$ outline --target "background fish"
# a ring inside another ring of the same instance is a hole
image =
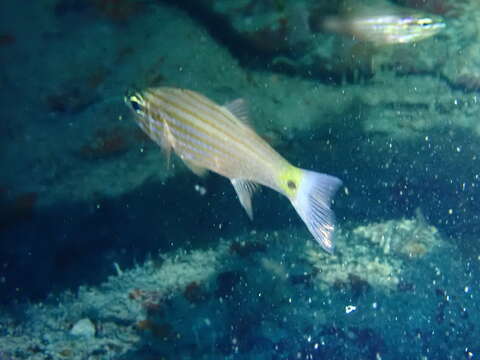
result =
[[[334,215],[330,208],[331,199],[341,184],[340,180],[335,177],[294,167],[254,132],[245,122],[247,112],[243,100],[239,99],[224,106],[219,106],[199,93],[181,89],[160,87],[130,94],[125,97],[125,101],[134,112],[139,126],[168,153],[172,150],[198,175],[210,170],[229,178],[235,189],[240,201],[250,218],[253,217],[251,202],[251,196],[258,184],[272,188],[288,198],[318,243],[328,252],[333,252],[332,233],[334,229]]]
[[[445,28],[446,24],[441,16],[421,12],[417,10],[390,5],[372,6],[355,6],[345,11],[343,15],[327,17],[323,20],[323,28],[328,31],[344,34],[352,36],[356,39],[372,43],[376,45],[382,45],[408,43],[420,41],[435,35]]]

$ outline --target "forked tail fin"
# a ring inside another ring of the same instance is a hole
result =
[[[334,249],[332,238],[335,222],[334,212],[330,209],[331,201],[337,190],[342,184],[341,180],[332,176],[303,169],[295,196],[290,199],[297,212],[304,222],[315,239],[327,252],[332,253]]]

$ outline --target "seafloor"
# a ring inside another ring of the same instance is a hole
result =
[[[480,354],[480,241],[479,171],[480,165],[480,6],[476,1],[402,0],[398,4],[445,17],[446,31],[422,42],[373,49],[337,34],[301,33],[291,24],[302,7],[314,21],[321,1],[227,1],[41,0],[28,2],[0,1],[0,157],[0,359],[476,359]],[[227,180],[216,175],[198,178],[177,160],[168,169],[159,149],[139,131],[122,99],[126,89],[164,85],[198,90],[220,104],[242,96],[250,105],[252,126],[293,164],[338,176],[345,183],[333,203],[338,221],[335,255],[328,255],[316,244],[286,199],[266,189],[254,197],[255,220],[250,223]]]

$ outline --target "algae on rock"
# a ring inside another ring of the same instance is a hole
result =
[[[393,220],[356,227],[350,233],[338,229],[337,236],[337,248],[334,256],[318,251],[316,244],[308,243],[304,254],[305,258],[318,272],[316,276],[317,284],[320,288],[327,291],[331,288],[361,281],[379,290],[388,292],[396,289],[403,280],[404,271],[407,267],[406,263],[412,259],[424,257],[442,245],[443,241],[437,229],[427,224],[420,214],[414,219],[407,219]]]

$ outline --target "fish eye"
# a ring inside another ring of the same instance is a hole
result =
[[[141,110],[141,106],[140,105],[137,101],[133,100],[130,100],[130,103],[133,109],[133,110],[137,112]]]
[[[142,99],[135,95],[133,95],[128,98],[129,103],[133,110],[137,113],[141,113],[142,111],[143,102]]]
[[[431,25],[432,24],[432,20],[427,18],[425,19],[421,19],[420,18],[419,23],[422,27],[426,27]]]

